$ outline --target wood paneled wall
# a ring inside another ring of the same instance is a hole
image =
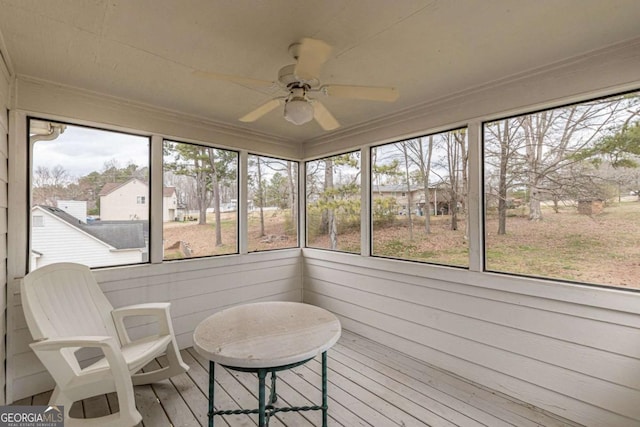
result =
[[[638,300],[638,294],[557,284],[554,292],[539,281],[389,260],[361,257],[304,249],[304,301],[329,309],[339,316],[344,328],[367,337],[479,384],[572,420],[591,426],[627,426],[640,424],[640,319],[633,306]]]
[[[95,274],[106,296],[115,307],[147,302],[166,301],[171,302],[171,313],[174,329],[179,346],[183,348],[192,346],[192,334],[198,323],[210,315],[227,307],[242,303],[273,300],[283,301],[302,301],[301,263],[300,249],[258,253],[238,256],[178,262],[113,269],[96,270]],[[53,381],[28,346],[32,339],[26,324],[20,302],[19,279],[11,282],[12,305],[10,309],[11,319],[11,398],[17,400],[53,388]],[[148,319],[139,319],[134,323],[127,324],[133,337],[153,332],[153,324],[148,323]]]

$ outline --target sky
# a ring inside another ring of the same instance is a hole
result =
[[[132,162],[139,166],[149,166],[149,138],[76,126],[68,125],[65,130],[57,139],[50,141],[37,141],[33,147],[33,170],[39,166],[44,166],[50,168],[60,165],[74,178],[82,177],[94,171],[101,172],[104,168],[105,163],[115,159],[121,168]]]

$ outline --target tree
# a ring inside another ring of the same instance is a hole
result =
[[[506,119],[485,125],[485,160],[488,166],[498,170],[498,177],[497,190],[498,212],[498,229],[497,234],[502,235],[506,234],[506,223],[509,191],[519,175],[517,170],[522,169],[517,156],[519,150],[523,143],[523,139],[521,136],[521,123],[517,120]]]
[[[169,171],[178,176],[188,177],[195,185],[195,194],[194,201],[199,213],[199,225],[207,225],[207,208],[213,203],[214,209],[216,233],[216,246],[222,246],[221,211],[220,207],[224,188],[232,186],[237,180],[236,175],[237,153],[230,151],[192,144],[183,143],[165,142],[164,148],[165,168]]]
[[[275,172],[271,177],[270,181],[265,183],[265,203],[269,206],[274,206],[282,210],[289,209],[291,201],[289,194],[290,189],[288,179],[279,172]]]
[[[307,163],[307,198],[310,202],[308,211],[309,215],[309,235],[324,234],[329,236],[329,247],[334,250],[338,248],[339,216],[341,217],[343,226],[358,223],[360,218],[360,200],[358,196],[360,189],[359,152],[355,152]]]
[[[32,196],[34,205],[41,204],[51,206],[55,206],[57,201],[62,199],[67,198],[67,193],[66,188],[70,183],[71,178],[67,171],[59,164],[51,168],[44,166],[40,166],[36,167],[33,173],[33,192]]]
[[[330,245],[330,249],[334,250],[337,249],[337,227],[335,211],[335,199],[336,195],[334,190],[333,167],[333,158],[328,158],[323,162],[325,163],[324,186],[324,193],[326,204],[326,209],[323,210],[322,220],[322,228],[326,230],[329,235]]]
[[[298,164],[291,161],[287,161],[286,166],[286,170],[288,186],[288,190],[289,204],[291,212],[291,223],[294,228],[297,223],[298,215],[298,202],[297,193],[298,188],[297,184],[298,180],[298,168],[295,166]]]
[[[221,207],[222,193],[223,187],[229,187],[231,182],[237,182],[237,170],[235,165],[237,164],[237,155],[235,152],[208,147],[206,151],[209,168],[211,190],[213,199],[215,221],[216,233],[216,246],[223,246],[222,235]]]
[[[449,210],[451,218],[450,226],[451,230],[458,230],[458,220],[459,204],[461,204],[463,213],[466,215],[466,205],[465,203],[467,191],[467,169],[468,157],[466,147],[466,130],[448,132],[443,135],[446,149],[446,163],[449,180]],[[466,228],[469,221],[465,221],[465,238],[467,238],[467,233]]]
[[[166,152],[170,157],[165,160],[165,167],[170,170],[175,174],[190,177],[195,184],[195,203],[199,213],[199,224],[202,225],[206,224],[206,209],[210,205],[213,195],[211,189],[211,172],[208,153],[206,147],[191,144],[177,143],[170,143],[165,143]]]
[[[257,204],[259,208],[260,228],[260,237],[265,236],[264,217],[264,213],[263,211],[265,198],[264,195],[264,184],[262,176],[261,159],[258,155],[255,165],[256,167],[257,196],[256,194]]]
[[[410,179],[409,167],[410,161],[408,148],[407,147],[410,143],[410,141],[403,141],[399,143],[398,148],[400,149],[403,156],[405,171],[405,180],[407,195],[407,214],[408,222],[409,240],[412,241],[413,239],[413,221],[412,212],[413,208],[412,191]]]
[[[410,154],[413,163],[417,165],[419,173],[419,180],[422,184],[423,188],[425,204],[424,203],[425,227],[425,234],[430,234],[430,203],[431,197],[429,187],[430,183],[431,163],[433,152],[434,140],[434,136],[431,135],[427,137],[427,146],[425,150],[424,138],[421,138],[408,141],[407,149]]]
[[[633,124],[629,125],[627,121],[620,130],[612,134],[604,136],[592,146],[579,151],[573,157],[578,160],[588,159],[593,163],[597,165],[601,163],[605,160],[614,168],[636,168],[640,166],[638,158],[640,155],[640,120]]]
[[[268,206],[275,206],[284,211],[289,217],[285,219],[288,232],[292,228],[297,217],[297,199],[296,195],[297,189],[297,163],[284,160],[266,157],[254,156],[249,156],[249,183],[254,203],[259,209],[260,225],[260,235],[264,236],[264,212],[263,207]]]
[[[529,191],[529,220],[538,221],[542,220],[541,203],[544,197],[550,195],[549,183],[553,181],[553,177],[577,161],[575,153],[589,148],[603,134],[607,127],[615,123],[623,113],[627,104],[622,97],[612,99],[600,100],[557,109],[544,111],[516,118],[520,123],[524,137],[524,152],[526,163],[526,180]]]

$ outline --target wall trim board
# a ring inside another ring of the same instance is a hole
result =
[[[115,290],[116,282],[128,287],[122,282],[129,280],[144,283],[145,279],[151,276],[165,276],[159,280],[170,280],[172,276],[178,274],[191,278],[206,277],[212,268],[223,274],[236,271],[239,267],[246,271],[250,271],[278,265],[301,262],[300,248],[285,249],[253,253],[242,255],[237,255],[197,258],[163,262],[158,264],[144,264],[107,268],[93,269],[95,275],[105,291]]]
[[[168,139],[189,142],[207,143],[225,148],[246,149],[257,153],[297,160],[301,157],[300,146],[297,142],[208,120],[129,101],[115,97],[26,76],[19,75],[16,81],[16,109],[26,112],[30,115],[39,116],[53,120],[66,121],[82,125],[110,127],[119,130],[137,133],[158,134]]]
[[[497,291],[489,294],[483,294],[485,298],[497,298],[501,300],[506,297],[517,303],[523,303],[517,299],[519,295],[541,298],[545,300],[569,302],[578,305],[602,308],[636,315],[640,314],[640,293],[622,290],[542,279],[513,276],[506,274],[483,272],[474,272],[464,269],[407,261],[347,254],[308,248],[302,248],[304,263],[319,261],[330,262],[335,270],[344,266],[348,271],[351,266],[367,269],[367,274],[397,279],[397,273],[407,277],[413,277],[419,285],[439,287],[451,291],[466,293],[475,288]],[[441,282],[450,282],[455,286],[453,289]]]

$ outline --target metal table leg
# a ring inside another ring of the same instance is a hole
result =
[[[208,427],[214,427],[214,395],[215,377],[214,373],[215,365],[214,361],[210,361],[209,372],[209,391],[208,414]]]
[[[210,360],[209,377],[209,427],[214,427],[214,415],[258,414],[258,427],[268,427],[270,418],[280,412],[322,410],[322,426],[327,427],[328,398],[327,397],[327,355],[326,351],[322,353],[322,405],[300,406],[294,406],[277,408],[272,405],[277,401],[276,383],[277,377],[276,372],[293,368],[307,363],[310,359],[305,360],[288,365],[269,368],[247,368],[227,366],[227,368],[243,372],[257,373],[258,379],[258,402],[260,406],[256,409],[214,410],[214,388],[215,380],[214,375],[215,363]],[[266,388],[266,376],[271,371],[271,389],[267,403]]]
[[[277,401],[276,382],[277,377],[275,371],[272,371],[271,376],[271,391],[270,395],[269,404],[272,405]]]
[[[327,415],[328,410],[327,387],[327,355],[326,351],[322,353],[322,426],[327,427]]]
[[[258,427],[266,427],[266,413],[265,390],[265,381],[267,370],[265,369],[258,369],[259,389],[259,420]]]

